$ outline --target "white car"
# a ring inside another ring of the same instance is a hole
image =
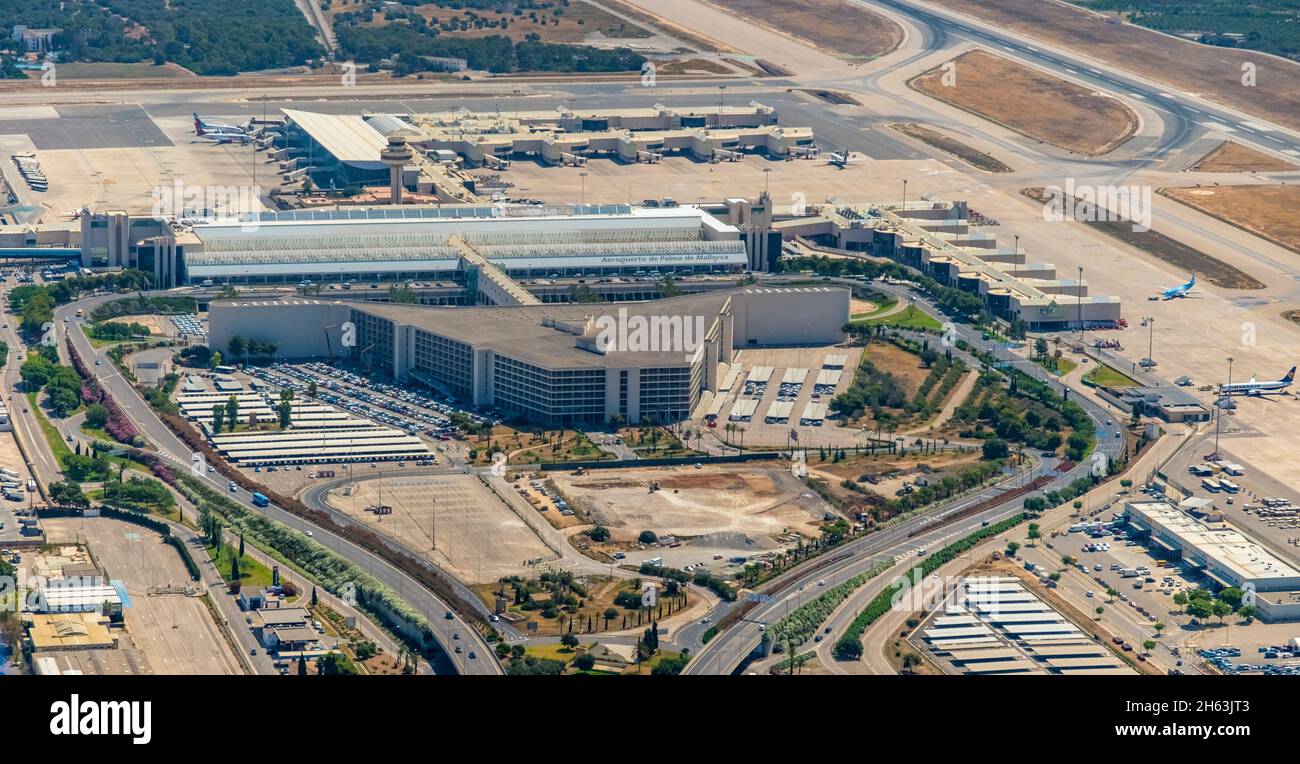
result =
[[[1089,598],[1093,598],[1096,594],[1092,591],[1090,590],[1086,592],[1086,597]]]
[[[819,580],[817,585],[820,587],[824,587],[826,584],[826,580],[824,579],[820,579],[822,580]]]

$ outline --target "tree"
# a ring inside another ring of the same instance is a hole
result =
[[[577,656],[573,661],[573,666],[579,670],[588,671],[594,668],[595,662],[594,656],[588,653],[584,653]]]
[[[1011,557],[1015,557],[1017,552],[1021,545],[1017,542],[1013,541],[1009,541],[1006,546],[1006,552],[1007,556]]]
[[[87,407],[85,420],[87,425],[94,428],[102,429],[108,422],[109,414],[107,407],[99,403],[94,403]]]
[[[571,650],[575,649],[579,644],[579,638],[574,634],[569,632],[562,635],[559,642],[565,647]]]
[[[1147,640],[1143,641],[1143,647],[1148,656],[1155,647],[1157,643],[1153,640]]]
[[[306,662],[304,657],[300,655],[298,659],[297,672],[299,676],[307,676],[307,667]]]
[[[212,411],[213,416],[212,421],[212,429],[215,435],[222,432],[224,424],[224,417],[225,407],[220,404],[214,404]]]
[[[1105,609],[1104,607],[1099,605],[1095,609],[1096,616],[1096,620],[1100,621]]]
[[[643,544],[654,544],[658,539],[657,535],[652,531],[646,530],[640,533],[638,537],[638,541]]]
[[[236,396],[231,395],[228,400],[226,405],[227,421],[230,430],[233,432],[237,424],[240,405]]]
[[[243,558],[245,554],[245,540],[242,531],[239,536],[239,545],[238,554],[239,558]],[[313,593],[315,591],[313,587]]]
[[[1041,532],[1039,524],[1035,523],[1030,523],[1028,527],[1027,536],[1030,546],[1033,546],[1036,541],[1041,538]]]
[[[1212,603],[1211,608],[1212,614],[1219,619],[1221,624],[1226,617],[1234,612],[1234,608],[1225,601],[1219,600]]]
[[[318,597],[317,590],[315,586],[313,586],[311,591],[310,602],[311,607],[315,608],[318,604]]]
[[[246,340],[240,335],[233,335],[228,343],[227,348],[232,358],[236,358],[245,357],[247,353],[248,347]]]
[[[230,566],[230,580],[232,584],[236,584],[240,582],[241,574],[239,563],[239,558],[236,556],[232,556]]]
[[[223,364],[223,358],[220,351],[213,351],[210,356],[209,365],[210,369],[214,369]]]
[[[1166,624],[1162,622],[1157,622],[1153,624],[1153,625],[1158,637],[1162,634],[1163,630],[1166,628]]]
[[[608,528],[604,526],[597,525],[587,531],[588,537],[597,542],[602,542],[607,541],[610,537],[610,532]]]
[[[602,614],[604,625],[605,630],[608,630],[608,624],[611,619],[618,617],[618,611],[614,607],[606,608]]]

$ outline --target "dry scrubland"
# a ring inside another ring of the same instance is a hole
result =
[[[1296,186],[1220,186],[1196,188],[1161,188],[1159,193],[1240,228],[1294,252],[1300,253],[1300,218],[1295,214],[1300,201],[1300,187]]]
[[[768,0],[711,0],[714,4],[749,21],[792,36],[812,46],[836,55],[858,58],[873,58],[891,52],[902,43],[903,30],[890,20],[863,7],[839,0],[785,0],[779,3]]]
[[[1191,171],[1219,173],[1234,172],[1281,172],[1297,169],[1295,165],[1267,154],[1231,141],[1225,141],[1190,168]]]
[[[918,91],[1034,139],[1089,156],[1104,155],[1129,139],[1136,131],[1139,120],[1134,112],[1118,100],[981,50],[972,50],[953,59],[955,82],[946,85],[943,65],[936,67],[909,81],[909,85]]]
[[[1147,77],[1154,82],[1167,83],[1177,89],[1256,114],[1293,129],[1300,128],[1300,66],[1258,52],[1203,45],[1131,25],[1108,23],[1102,16],[1052,0],[998,0],[994,2],[973,2],[969,0],[928,0],[938,6],[992,22],[1001,28],[1038,38]],[[1259,87],[1242,87],[1242,64],[1249,62],[1257,64]]]

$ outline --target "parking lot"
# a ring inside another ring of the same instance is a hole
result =
[[[747,446],[787,446],[792,430],[799,432],[799,444],[814,447],[821,445],[860,445],[865,443],[865,432],[838,427],[831,418],[818,425],[800,422],[809,403],[829,403],[835,396],[850,387],[862,352],[861,348],[826,346],[816,348],[746,349],[739,351],[733,365],[741,366],[741,372],[731,390],[727,391],[714,429],[718,435],[739,444],[742,439],[740,433],[728,434],[725,428],[728,423],[744,428],[743,443]],[[837,385],[833,388],[817,385],[817,379],[828,357],[846,357]],[[730,420],[736,404],[753,405],[752,413],[744,420]]]
[[[127,632],[133,645],[146,655],[150,669],[156,674],[193,674],[214,675],[243,673],[238,659],[222,635],[202,599],[181,594],[150,594],[151,588],[184,584],[192,583],[176,550],[163,542],[158,534],[138,526],[106,518],[58,518],[45,521],[46,534],[54,541],[79,540],[87,544],[96,561],[111,579],[121,579],[131,599],[124,611]]]
[[[413,433],[422,433],[430,437],[448,439],[459,432],[459,427],[449,418],[459,413],[475,424],[489,424],[494,421],[487,416],[458,406],[453,401],[381,381],[377,375],[364,375],[318,362],[296,364],[282,363],[247,370],[250,376],[278,388],[291,389],[301,398],[305,398],[311,381],[317,385],[317,398],[354,414]]]
[[[1228,673],[1274,673],[1300,663],[1300,659],[1264,658],[1258,647],[1281,645],[1295,635],[1295,624],[1267,624],[1257,621],[1243,627],[1239,616],[1229,616],[1221,626],[1214,617],[1196,625],[1173,599],[1176,594],[1212,586],[1198,573],[1188,571],[1177,562],[1166,562],[1157,557],[1138,541],[1128,539],[1122,525],[1113,522],[1111,514],[1094,518],[1086,518],[1074,524],[1094,526],[1053,536],[1046,540],[1055,556],[1071,555],[1077,559],[1076,569],[1092,581],[1079,604],[1087,611],[1099,606],[1110,610],[1128,611],[1121,620],[1147,623],[1154,635],[1154,624],[1161,621],[1167,627],[1159,641],[1161,648],[1173,651],[1173,669],[1186,673],[1188,661],[1202,650],[1232,645],[1244,653],[1232,668],[1218,667]],[[1106,593],[1113,588],[1117,593],[1113,600]],[[1113,619],[1119,614],[1113,612],[1106,618]]]
[[[414,551],[448,568],[462,581],[477,583],[494,581],[503,576],[528,573],[532,561],[554,559],[555,555],[526,523],[472,475],[397,476],[358,481],[330,491],[326,499],[330,506],[399,541]]]

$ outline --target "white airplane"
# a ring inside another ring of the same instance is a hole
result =
[[[859,158],[854,156],[853,152],[845,152],[831,151],[826,160],[827,164],[837,167],[839,169],[844,169],[847,165],[852,164],[857,162]]]
[[[1239,394],[1257,396],[1269,392],[1279,392],[1287,388],[1293,383],[1297,368],[1293,366],[1282,379],[1274,381],[1257,382],[1253,374],[1249,382],[1226,384],[1222,386],[1221,391],[1223,395]]]
[[[234,125],[205,122],[197,113],[193,113],[196,132],[201,129],[211,133],[248,133],[252,124],[251,120],[243,125]]]
[[[1193,272],[1188,282],[1181,285],[1163,290],[1159,296],[1160,299],[1167,300],[1186,297],[1196,285],[1196,274]]]
[[[250,143],[253,139],[250,135],[243,133],[217,132],[209,131],[196,123],[195,134],[199,139],[219,144],[235,143],[244,144]]]

